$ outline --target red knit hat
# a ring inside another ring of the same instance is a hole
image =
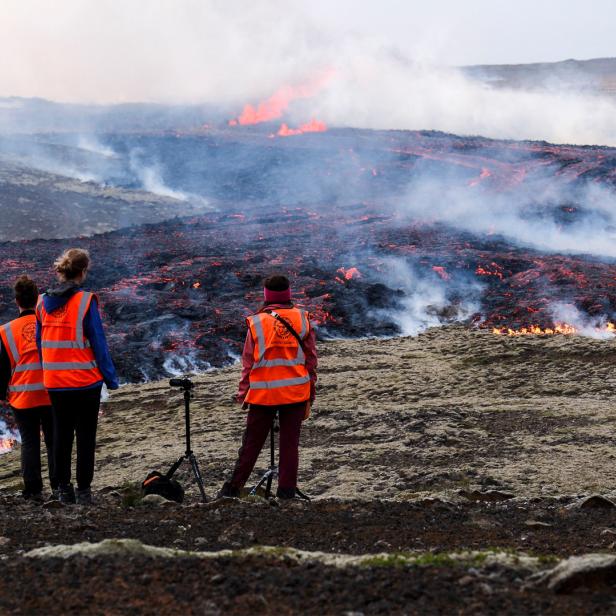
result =
[[[275,291],[264,287],[264,298],[266,302],[271,303],[289,303],[291,300],[291,292],[290,288],[285,289],[287,290]]]
[[[267,278],[264,282],[264,298],[266,303],[291,303],[291,293],[289,281],[285,276],[277,275]]]

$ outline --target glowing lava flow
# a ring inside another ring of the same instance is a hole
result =
[[[311,81],[298,86],[284,86],[278,89],[274,94],[264,101],[261,102],[255,107],[250,104],[246,104],[241,114],[237,117],[228,121],[229,126],[244,125],[251,125],[274,120],[281,117],[288,107],[294,100],[310,98],[316,95],[327,83],[333,77],[333,71],[329,69]]]
[[[5,453],[6,453],[12,450],[14,446],[17,441],[13,438],[0,438],[0,454]]]
[[[444,267],[440,266],[432,266],[432,270],[442,279],[446,281],[450,279],[450,275],[449,275]]]
[[[493,328],[491,333],[498,335],[506,335],[512,337],[531,335],[555,335],[559,334],[566,335],[573,335],[578,333],[578,329],[572,325],[564,323],[556,323],[553,328],[544,328],[534,325],[517,329],[505,328]],[[597,328],[597,332],[616,334],[616,325],[612,323],[608,323],[604,328]]]
[[[478,178],[473,179],[468,182],[468,186],[472,187],[477,185],[483,181],[485,179],[492,176],[490,175],[492,175],[489,169],[484,167],[485,168],[482,168],[481,172]]]
[[[277,133],[278,136],[284,137],[298,135],[313,132],[324,132],[328,129],[325,123],[316,119],[312,119],[309,123],[304,124],[295,129],[289,128],[287,124],[283,123]]]
[[[357,279],[361,278],[361,273],[356,267],[352,267],[348,269],[341,267],[336,271],[342,274],[342,278],[336,275],[336,281],[342,284],[346,281],[352,280],[353,279]]]

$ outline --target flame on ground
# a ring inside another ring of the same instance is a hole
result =
[[[504,327],[500,328],[494,327],[491,333],[498,335],[506,335],[512,337],[531,335],[555,335],[559,334],[566,335],[573,335],[579,333],[579,329],[572,325],[565,323],[557,323],[551,328],[543,328],[537,325],[532,325],[528,327],[524,327],[517,329],[508,328]],[[616,334],[616,324],[608,323],[602,328],[597,328],[598,332]]]
[[[285,123],[281,124],[280,128],[277,133],[278,136],[284,137],[297,135],[314,132],[325,132],[327,128],[326,124],[319,120],[313,118],[310,122],[301,125],[295,129],[291,128]]]
[[[294,100],[310,98],[316,95],[329,81],[333,77],[334,70],[328,70],[319,75],[315,78],[307,83],[296,86],[291,86],[287,85],[280,88],[272,95],[267,99],[261,102],[255,107],[250,104],[246,104],[241,114],[237,117],[228,121],[228,126],[247,125],[251,125],[274,120],[280,118]]]

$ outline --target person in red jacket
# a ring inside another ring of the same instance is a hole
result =
[[[53,438],[52,413],[50,399],[43,382],[43,374],[36,342],[36,325],[35,308],[38,298],[38,289],[34,281],[25,275],[17,279],[14,287],[16,304],[19,310],[19,317],[0,327],[0,398],[7,401],[12,409],[21,439],[21,467],[24,484],[23,497],[27,499],[42,500],[43,483],[41,474],[40,435],[42,429],[47,452],[49,478],[52,494],[56,495],[58,486],[52,452]]]
[[[296,494],[299,457],[299,442],[302,421],[308,417],[315,398],[315,386],[317,379],[317,359],[315,334],[306,312],[292,305],[289,281],[285,276],[277,275],[264,280],[264,304],[258,313],[247,318],[248,330],[242,356],[242,372],[236,402],[248,408],[247,424],[237,462],[231,478],[222,487],[219,496],[237,497],[251,474],[277,413],[279,417],[280,431],[280,442],[279,480],[277,498],[294,498]]]

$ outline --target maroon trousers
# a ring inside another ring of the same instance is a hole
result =
[[[298,451],[301,426],[305,414],[306,402],[302,403],[276,406],[250,405],[247,419],[246,428],[238,454],[238,459],[229,484],[236,488],[242,488],[251,474],[272,426],[276,410],[278,411],[280,429],[279,436],[279,488],[296,489],[299,459]]]

